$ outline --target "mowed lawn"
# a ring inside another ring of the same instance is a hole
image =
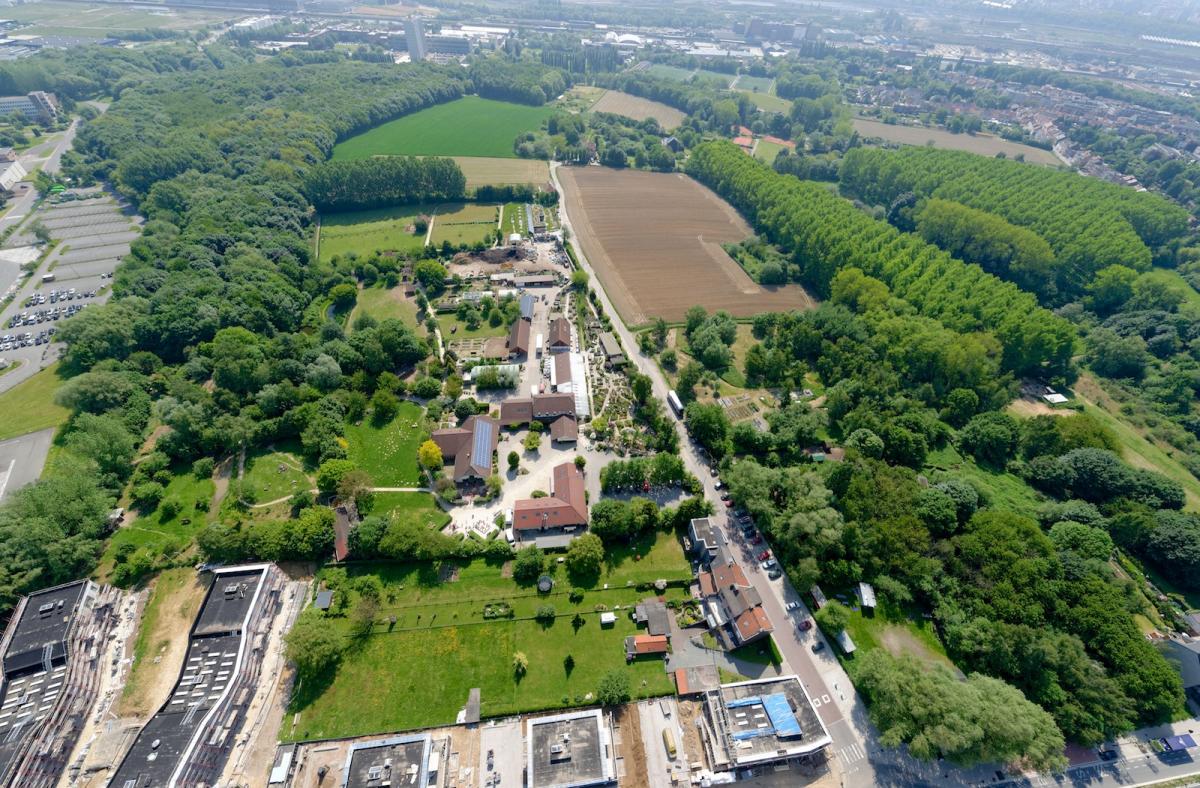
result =
[[[433,228],[430,241],[434,245],[440,245],[447,240],[454,245],[475,243],[484,241],[489,234],[497,228],[499,206],[492,204],[473,203],[475,204],[453,204],[439,207],[433,218]]]
[[[263,503],[292,495],[301,490],[312,489],[315,485],[303,468],[302,460],[295,456],[285,452],[260,450],[247,457],[243,477],[244,486],[252,492],[256,502]]]
[[[492,717],[545,709],[589,705],[601,677],[611,670],[627,671],[635,698],[670,694],[674,688],[660,658],[625,664],[623,638],[638,631],[629,614],[634,604],[655,592],[637,590],[636,585],[654,576],[678,579],[691,577],[687,562],[675,534],[659,534],[641,546],[642,562],[623,552],[576,604],[569,600],[570,583],[561,567],[552,568],[558,583],[548,597],[509,579],[501,565],[481,560],[441,569],[431,564],[361,564],[350,568],[350,575],[375,574],[384,582],[384,592],[372,636],[351,644],[337,672],[320,685],[300,688],[289,710],[299,717],[295,730],[286,722],[281,735],[285,740],[348,736],[452,723],[473,687],[481,688],[482,715]],[[500,601],[512,605],[514,619],[484,619],[483,605]],[[548,627],[531,619],[539,605],[553,605],[557,618]],[[512,671],[512,655],[519,650],[529,659],[527,673],[518,680]],[[598,605],[617,612],[616,626],[600,627]],[[667,590],[667,599],[683,599],[687,594],[681,587]],[[336,624],[348,633],[349,618],[339,618]],[[568,654],[575,663],[569,672],[563,663]]]
[[[377,155],[460,156],[514,158],[513,141],[518,134],[537,129],[555,110],[550,106],[537,107],[468,96],[408,115],[378,126],[335,146],[333,158],[337,160],[368,158]]]
[[[65,423],[70,414],[69,410],[54,403],[54,394],[65,381],[58,373],[60,363],[56,362],[0,395],[0,441]]]
[[[778,153],[786,148],[784,145],[763,139],[759,139],[754,150],[754,157],[768,164],[773,164]]]
[[[360,315],[369,315],[377,320],[396,319],[415,330],[418,326],[416,302],[405,298],[401,287],[387,288],[381,284],[359,290],[356,304],[349,318],[349,324],[353,325],[354,319]]]
[[[415,231],[414,225],[418,215],[434,213],[435,206],[418,206],[394,207],[323,215],[321,219],[320,236],[320,259],[325,262],[336,256],[344,256],[352,252],[363,258],[379,251],[416,251],[424,246],[426,233]]]
[[[348,458],[369,474],[376,487],[416,487],[421,483],[416,453],[418,446],[428,435],[421,406],[406,401],[400,403],[398,415],[386,425],[376,425],[368,415],[360,424],[348,424],[345,429],[345,437],[348,443]]]
[[[478,157],[457,156],[453,157],[465,176],[467,188],[472,189],[484,185],[530,184],[540,186],[549,182],[549,163],[543,160],[495,157]]]
[[[408,523],[417,523],[439,530],[449,523],[451,517],[439,507],[433,495],[429,493],[413,492],[382,492],[374,494],[370,515],[389,517],[396,521]]]
[[[745,91],[750,100],[757,108],[766,112],[770,112],[782,114],[787,114],[791,111],[792,103],[786,99],[781,98],[777,96],[759,92]]]

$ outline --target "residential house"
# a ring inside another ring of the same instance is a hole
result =
[[[493,457],[499,441],[499,425],[495,420],[485,416],[475,415],[468,418],[460,427],[433,431],[431,438],[441,450],[444,460],[453,462],[454,467],[452,477],[456,484],[472,480],[486,480],[494,471]]]
[[[670,620],[671,614],[664,602],[657,598],[652,597],[643,600],[635,606],[635,620],[638,625],[646,625],[649,635],[670,635]]]
[[[707,518],[697,518],[691,520],[689,524],[689,535],[693,557],[707,564],[717,556],[718,550],[726,544],[724,536],[715,522]]]
[[[773,628],[762,606],[761,596],[748,580],[742,568],[721,548],[722,560],[714,560],[710,566],[699,574],[699,582],[705,617],[714,634],[732,648],[752,642],[771,632]]]
[[[552,471],[550,495],[546,497],[517,500],[513,510],[513,529],[516,539],[523,546],[534,544],[543,548],[563,548],[586,529],[588,522],[588,511],[583,474],[571,461],[557,466]]]

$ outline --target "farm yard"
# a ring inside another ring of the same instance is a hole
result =
[[[880,138],[890,142],[908,145],[923,146],[932,143],[933,147],[964,151],[992,157],[1001,152],[1012,159],[1021,154],[1027,162],[1057,167],[1063,163],[1053,152],[1013,142],[987,134],[956,134],[941,129],[890,124],[864,118],[853,118],[853,128],[864,138]]]
[[[435,206],[400,206],[395,207],[322,215],[320,229],[320,260],[325,261],[352,253],[362,256],[367,256],[377,251],[417,251],[425,245],[426,233],[416,231],[415,222],[420,215],[433,213]]]
[[[540,186],[549,183],[549,167],[547,162],[542,160],[493,157],[452,156],[466,178],[468,190],[488,185],[529,184]]]
[[[535,107],[468,96],[390,121],[344,141],[334,148],[333,160],[362,159],[377,155],[399,155],[516,158],[512,143],[518,134],[536,129],[555,111],[551,106]]]
[[[654,118],[663,129],[673,129],[682,124],[686,117],[685,113],[665,104],[614,90],[609,90],[591,107],[591,111],[617,114],[640,122],[648,118]]]
[[[629,615],[634,604],[656,592],[644,586],[660,579],[683,582],[691,579],[688,564],[676,535],[659,533],[630,549],[611,551],[599,578],[574,583],[561,566],[550,562],[548,571],[556,578],[555,588],[547,595],[513,581],[505,565],[488,561],[394,564],[358,564],[349,571],[351,579],[364,574],[378,575],[384,587],[373,630],[348,650],[336,672],[324,681],[297,688],[282,735],[283,740],[339,737],[452,723],[472,687],[480,687],[482,715],[492,717],[528,711],[595,704],[593,697],[601,677],[612,670],[627,671],[635,698],[670,694],[674,688],[661,659],[641,659],[627,665],[622,640],[638,630]],[[529,667],[521,678],[514,676],[512,654],[525,653]],[[535,612],[545,604],[555,608],[552,624],[534,621]],[[616,625],[602,627],[599,619],[601,610],[617,611]],[[684,598],[685,590],[671,587],[663,594],[668,599]],[[349,637],[350,619],[335,618]],[[572,587],[585,591],[581,599],[569,599]],[[394,669],[402,657],[406,670]]]
[[[710,310],[725,309],[738,318],[765,312],[811,307],[811,297],[798,285],[769,288],[758,285],[722,250],[721,243],[742,241],[752,232],[735,210],[702,185],[684,175],[595,168],[562,168],[558,171],[566,197],[566,209],[578,242],[626,325],[641,325],[660,316],[670,322],[681,321],[689,307],[698,304]]]

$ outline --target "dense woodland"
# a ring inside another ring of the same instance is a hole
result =
[[[466,195],[466,179],[458,165],[451,158],[388,156],[346,161],[328,161],[311,168],[306,174],[303,187],[306,197],[319,211],[357,210],[398,205],[458,200]]]

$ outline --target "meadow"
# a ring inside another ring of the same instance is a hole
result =
[[[367,256],[377,251],[415,251],[424,247],[425,233],[415,233],[414,223],[420,214],[432,214],[436,206],[400,206],[396,207],[322,215],[320,230],[320,260],[325,261],[352,253],[362,256]]]
[[[601,677],[611,670],[627,671],[635,698],[670,694],[674,688],[660,658],[625,663],[623,639],[637,631],[628,609],[651,593],[635,587],[658,577],[681,580],[691,576],[680,543],[673,534],[658,534],[641,562],[625,551],[611,552],[603,575],[587,587],[581,601],[571,602],[565,570],[551,563],[557,582],[551,594],[543,595],[510,579],[502,564],[480,560],[459,564],[361,564],[351,569],[351,576],[374,573],[384,582],[384,593],[371,636],[354,640],[337,670],[322,681],[298,688],[289,711],[299,715],[295,727],[285,724],[281,738],[291,740],[356,735],[452,723],[472,687],[480,687],[483,716],[492,717],[528,711],[588,705]],[[514,618],[484,619],[483,605],[503,600],[512,607]],[[549,625],[532,620],[537,608],[548,604],[554,607],[556,617]],[[528,670],[518,679],[510,661],[517,650],[528,656]],[[600,607],[618,612],[616,626],[600,627]],[[333,619],[349,638],[348,619]],[[666,591],[668,599],[686,595],[679,588]]]
[[[760,92],[747,92],[747,94],[753,104],[759,109],[764,111],[785,114],[791,113],[792,103],[786,99],[781,98],[777,96]]]
[[[429,108],[383,124],[342,142],[334,147],[334,160],[360,159],[378,155],[406,155],[516,158],[512,143],[518,134],[537,129],[555,110],[549,106],[535,107],[469,96]]]
[[[405,401],[400,403],[398,415],[387,424],[377,425],[369,417],[357,424],[348,424],[345,429],[345,437],[348,443],[348,458],[369,474],[375,487],[418,487],[421,481],[416,454],[418,445],[427,437],[423,409],[414,403]]]
[[[854,118],[853,129],[866,138],[881,138],[889,142],[919,146],[931,145],[938,148],[966,151],[986,156],[994,156],[1002,152],[1010,159],[1022,154],[1027,162],[1055,167],[1063,163],[1053,152],[1009,141],[989,134],[956,134],[942,129],[890,124],[870,119]]]
[[[4,18],[33,25],[18,31],[24,35],[51,36],[68,36],[99,39],[124,33],[140,32],[150,28],[172,30],[197,30],[209,24],[239,16],[236,11],[188,10],[107,4],[85,4],[47,0],[42,2],[13,5],[5,9]]]
[[[757,143],[754,149],[754,157],[768,164],[773,164],[778,153],[786,148],[786,146],[760,138]]]
[[[549,163],[543,160],[495,157],[453,156],[466,178],[467,188],[472,189],[485,185],[529,184],[540,187],[549,182]]]
[[[434,529],[439,530],[449,523],[451,518],[439,506],[432,494],[420,492],[382,492],[374,494],[370,514],[389,518],[395,521],[422,524]]]
[[[386,288],[382,283],[359,291],[355,306],[348,320],[348,324],[352,326],[356,318],[361,315],[367,315],[378,321],[396,318],[415,331],[418,327],[416,303],[404,296],[403,288]]]
[[[206,522],[210,504],[215,493],[215,485],[210,477],[196,477],[186,465],[172,468],[174,475],[167,485],[161,500],[153,511],[139,514],[133,521],[117,529],[106,544],[101,563],[102,574],[110,572],[120,551],[131,549],[126,544],[136,549],[146,548],[153,553],[161,552],[166,554],[187,549]],[[178,503],[178,510],[169,502]]]
[[[486,241],[487,236],[497,228],[499,206],[495,204],[470,203],[441,206],[433,215],[433,226],[430,241],[433,245],[440,245],[447,241],[453,245],[470,244]]]

